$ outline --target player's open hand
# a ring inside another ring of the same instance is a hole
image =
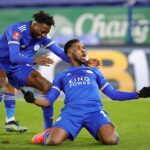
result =
[[[89,67],[96,68],[100,66],[100,61],[96,58],[90,58],[87,62],[87,66]]]
[[[49,66],[49,65],[54,63],[53,59],[49,58],[48,55],[41,55],[43,56],[39,56],[35,57],[35,60],[34,60],[37,65],[45,66]]]

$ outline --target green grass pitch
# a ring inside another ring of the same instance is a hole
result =
[[[20,121],[22,125],[28,127],[28,132],[23,134],[13,133],[6,133],[3,128],[5,117],[3,102],[0,103],[0,150],[42,150],[49,149],[54,150],[52,149],[58,150],[56,149],[63,150],[150,150],[150,99],[130,101],[123,102],[113,101],[105,99],[103,102],[104,109],[109,113],[110,118],[115,126],[120,136],[120,143],[117,145],[106,146],[94,140],[88,132],[84,128],[80,133],[74,142],[69,141],[65,141],[61,146],[55,147],[57,146],[52,146],[34,145],[30,142],[33,135],[42,131],[43,127],[43,123],[41,109],[33,104],[29,104],[21,100],[17,100],[16,119]],[[63,105],[63,101],[60,100],[55,103],[55,116],[58,116],[60,109]],[[1,142],[9,139],[9,145]]]

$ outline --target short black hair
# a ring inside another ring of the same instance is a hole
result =
[[[67,56],[68,51],[71,47],[73,43],[80,42],[79,39],[71,39],[73,40],[69,40],[64,46],[64,51]]]
[[[40,10],[42,11],[40,11],[37,13],[33,14],[32,19],[33,17],[35,21],[39,23],[43,23],[49,26],[54,26],[55,24],[53,16],[49,15],[50,14],[43,12],[45,11]]]

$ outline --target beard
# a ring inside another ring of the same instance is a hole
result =
[[[78,58],[75,54],[72,54],[74,60],[80,65],[85,65],[86,63],[86,59],[82,59],[82,60]]]

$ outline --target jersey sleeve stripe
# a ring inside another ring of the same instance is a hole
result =
[[[100,90],[102,91],[110,84],[108,82],[102,86]]]
[[[45,45],[45,49],[46,48],[50,46],[55,43],[53,42],[55,41],[51,41],[49,44]]]
[[[20,45],[20,43],[16,41],[9,41],[8,44],[16,44]]]
[[[60,89],[58,87],[54,86],[51,87],[54,89],[56,89],[59,93],[60,91]]]

